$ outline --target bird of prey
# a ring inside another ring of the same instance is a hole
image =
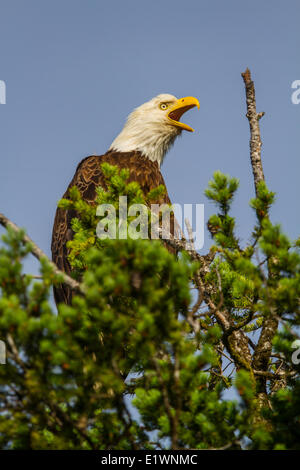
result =
[[[199,101],[193,97],[186,97],[178,99],[174,96],[169,94],[160,94],[137,108],[130,114],[121,133],[115,139],[107,152],[103,155],[94,155],[84,158],[78,165],[73,178],[62,198],[68,198],[69,189],[76,185],[85,201],[93,205],[96,197],[96,189],[99,185],[105,188],[105,181],[100,165],[105,162],[123,168],[128,168],[130,172],[129,181],[137,181],[145,194],[160,185],[165,185],[160,168],[166,154],[176,138],[184,130],[192,132],[193,128],[180,121],[181,116],[188,110],[196,106],[199,108]],[[69,274],[71,270],[68,258],[67,242],[73,238],[73,232],[71,226],[71,221],[76,215],[75,211],[58,208],[55,217],[52,236],[52,259],[59,269]],[[70,305],[72,297],[72,291],[66,284],[54,288],[54,293],[56,304],[62,302]],[[167,191],[161,203],[171,204]]]

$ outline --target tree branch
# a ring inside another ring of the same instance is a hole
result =
[[[250,153],[256,196],[258,196],[258,187],[260,182],[265,180],[263,170],[261,155],[261,149],[262,143],[261,139],[259,122],[264,113],[256,113],[256,103],[254,82],[251,79],[251,74],[248,67],[245,72],[241,74],[243,78],[245,86],[247,106],[247,112],[246,117],[248,118],[250,129]],[[253,356],[252,366],[256,373],[261,372],[261,379],[257,386],[259,406],[266,403],[266,374],[272,350],[272,341],[278,329],[278,320],[271,310],[269,316],[264,319],[260,336]],[[269,276],[272,277],[271,260],[268,264],[269,272]]]
[[[71,289],[76,290],[81,290],[81,284],[72,278],[62,271],[58,269],[56,265],[51,261],[43,251],[43,250],[38,247],[28,235],[24,234],[23,237],[23,243],[26,244],[26,243],[30,245],[30,249],[32,254],[39,260],[46,259],[48,263],[49,263],[53,270],[54,274],[62,276],[64,283],[68,285]],[[0,213],[0,223],[3,227],[7,228],[11,228],[14,232],[19,233],[21,232],[21,229],[15,224],[7,218],[4,214]]]
[[[255,188],[256,196],[258,193],[258,183],[265,180],[264,176],[262,163],[261,158],[261,149],[262,143],[260,133],[259,121],[265,113],[264,112],[258,113],[256,111],[256,103],[254,83],[251,79],[251,74],[249,69],[247,68],[245,72],[241,74],[243,78],[245,86],[247,107],[247,112],[246,117],[248,118],[250,129],[250,155],[252,168],[254,179]]]

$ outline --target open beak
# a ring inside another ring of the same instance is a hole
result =
[[[185,97],[177,100],[176,102],[171,108],[167,115],[168,118],[171,123],[177,127],[191,132],[195,131],[189,126],[181,122],[180,121],[181,116],[187,111],[192,108],[196,106],[199,110],[200,106],[199,100],[193,97]]]

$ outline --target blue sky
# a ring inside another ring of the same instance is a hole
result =
[[[214,209],[205,199],[203,193],[213,172],[218,169],[240,179],[240,188],[234,204],[234,213],[237,217],[239,236],[246,243],[255,219],[247,202],[254,194],[249,155],[249,135],[243,83],[240,75],[248,65],[255,81],[258,110],[267,112],[261,122],[264,170],[269,187],[277,193],[278,199],[272,213],[272,219],[281,223],[291,238],[297,237],[300,231],[298,203],[300,194],[299,131],[300,106],[291,103],[292,82],[300,78],[299,56],[300,34],[300,3],[296,1],[186,0],[137,1],[67,0],[37,1],[0,0],[0,79],[5,81],[7,89],[7,103],[0,106],[0,209],[17,224],[26,228],[30,236],[50,255],[50,239],[56,204],[68,185],[79,161],[89,154],[105,152],[122,127],[126,116],[136,107],[159,93],[171,93],[179,96],[194,95],[200,100],[200,111],[192,110],[184,119],[196,129],[194,134],[186,133],[177,141],[165,160],[162,170],[172,201],[178,203],[205,203],[206,218]],[[203,254],[211,243],[207,234]],[[35,272],[36,267],[31,261],[26,268]]]

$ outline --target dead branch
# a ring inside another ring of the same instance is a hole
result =
[[[259,121],[265,113],[264,112],[258,113],[256,111],[256,103],[254,82],[251,79],[251,74],[249,69],[247,68],[245,72],[241,74],[243,78],[245,86],[247,107],[247,112],[246,117],[248,118],[250,129],[250,155],[255,187],[256,195],[258,191],[258,184],[265,179],[264,176],[262,163],[261,156],[261,151],[262,143],[260,134],[260,130]]]
[[[247,68],[245,72],[241,74],[243,78],[245,86],[247,106],[247,112],[246,117],[248,118],[250,129],[250,155],[254,180],[256,196],[258,195],[258,187],[260,182],[265,180],[263,170],[261,155],[261,149],[262,143],[261,139],[259,122],[264,113],[257,113],[256,108],[256,103],[254,82],[251,79],[251,74],[249,69]],[[270,316],[265,319],[262,326],[262,330],[255,350],[252,365],[253,369],[261,372],[262,379],[260,385],[260,393],[262,396],[266,394],[266,373],[272,349],[272,341],[278,327],[278,320],[275,312],[271,312]],[[268,265],[269,271],[269,275],[272,276],[271,264],[269,261]]]

